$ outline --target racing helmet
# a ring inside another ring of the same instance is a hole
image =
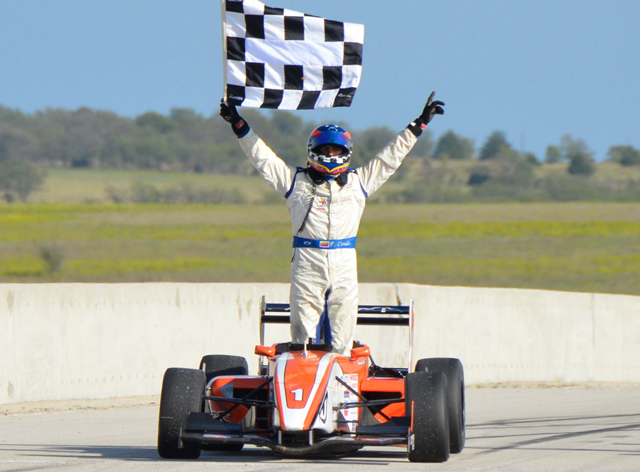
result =
[[[316,128],[310,135],[307,148],[308,154],[308,165],[319,172],[328,175],[337,175],[343,173],[349,168],[350,160],[352,153],[352,141],[350,133],[340,126],[333,124],[325,124]],[[327,156],[321,153],[320,148],[325,145],[331,145],[338,146],[342,151],[339,155]]]

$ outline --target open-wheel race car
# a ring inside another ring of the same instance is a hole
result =
[[[169,459],[197,459],[203,451],[239,451],[247,444],[266,447],[280,454],[299,457],[331,454],[344,455],[368,446],[406,446],[408,460],[416,462],[445,462],[452,453],[461,453],[465,442],[465,407],[463,366],[457,358],[429,358],[418,360],[414,369],[381,367],[375,364],[368,346],[355,342],[349,356],[331,352],[331,346],[322,343],[294,344],[289,342],[266,346],[264,342],[266,323],[289,323],[289,304],[266,303],[263,297],[261,312],[261,340],[254,352],[260,356],[258,375],[249,375],[248,363],[244,357],[229,355],[204,355],[199,369],[169,368],[164,375],[160,404],[158,450],[160,456]],[[410,331],[409,358],[412,364],[413,303],[407,306],[359,306],[358,325],[408,326]]]

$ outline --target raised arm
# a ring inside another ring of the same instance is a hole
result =
[[[295,173],[295,169],[289,166],[272,151],[251,129],[249,125],[239,114],[235,106],[230,106],[221,100],[220,109],[220,114],[224,120],[230,123],[233,131],[239,139],[239,144],[249,159],[251,163],[258,171],[270,184],[275,191],[281,195],[285,195],[291,187]]]
[[[405,157],[411,150],[416,143],[418,138],[428,124],[436,114],[440,115],[444,114],[444,102],[438,101],[434,101],[435,92],[432,92],[427,101],[421,115],[408,125],[407,128],[385,146],[375,157],[364,166],[358,169],[357,172],[361,180],[363,188],[368,196],[380,188],[401,165]]]

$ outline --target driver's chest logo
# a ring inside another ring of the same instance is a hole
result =
[[[328,209],[329,199],[325,197],[320,197],[316,199],[316,208],[321,211],[325,211]]]

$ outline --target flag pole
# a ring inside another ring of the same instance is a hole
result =
[[[222,88],[223,86],[223,91],[222,95],[225,103],[227,99],[226,93],[227,87],[226,88],[227,78],[227,68],[226,59],[227,55],[226,34],[226,0],[221,0],[221,23],[222,45],[222,59],[223,81]]]

